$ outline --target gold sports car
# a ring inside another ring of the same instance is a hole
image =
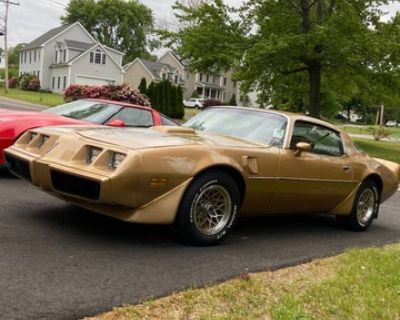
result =
[[[100,126],[46,127],[31,130],[20,137],[14,145],[5,150],[5,156],[12,172],[55,196],[82,207],[129,222],[156,224],[174,224],[183,242],[198,245],[215,244],[228,233],[238,216],[293,213],[324,213],[337,216],[338,223],[356,231],[366,230],[378,215],[379,205],[395,193],[399,187],[400,167],[397,163],[371,158],[357,148],[347,134],[325,122],[302,115],[256,109],[229,107],[211,107],[198,114],[181,127],[123,128],[113,128]]]

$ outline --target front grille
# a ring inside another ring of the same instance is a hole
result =
[[[57,171],[51,170],[51,177],[53,188],[61,192],[64,192],[70,194],[75,195],[93,200],[98,200],[100,193],[100,183],[96,181],[64,173]]]
[[[10,171],[11,171],[17,175],[22,177],[30,181],[31,181],[31,175],[30,171],[29,164],[28,162],[12,156],[8,154],[5,154],[5,158],[7,162],[7,165]]]

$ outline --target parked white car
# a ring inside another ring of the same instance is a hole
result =
[[[204,100],[203,99],[195,98],[190,98],[189,100],[183,101],[184,106],[190,108],[203,108],[203,104]]]
[[[386,126],[389,127],[396,127],[397,125],[397,121],[395,120],[390,120],[386,122]]]

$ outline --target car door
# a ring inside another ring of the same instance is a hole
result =
[[[278,182],[270,206],[269,211],[280,213],[325,212],[330,211],[344,201],[354,188],[353,175],[349,157],[345,153],[344,146],[339,132],[327,127],[307,121],[295,121],[289,147],[281,151],[280,162],[278,173]],[[311,145],[311,151],[296,155],[295,151],[297,142],[305,142]]]

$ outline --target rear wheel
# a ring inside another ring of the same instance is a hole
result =
[[[176,220],[176,225],[179,237],[184,243],[195,245],[212,245],[218,243],[227,233],[234,223],[238,213],[240,202],[240,197],[238,188],[235,182],[228,174],[221,172],[208,172],[196,178],[191,184],[186,191],[179,208]]]
[[[377,185],[374,181],[370,180],[365,180],[360,186],[357,192],[352,211],[350,215],[344,216],[336,216],[339,224],[349,229],[357,231],[363,231],[369,228],[373,221],[375,217],[377,217],[379,209],[380,199],[379,193]]]

